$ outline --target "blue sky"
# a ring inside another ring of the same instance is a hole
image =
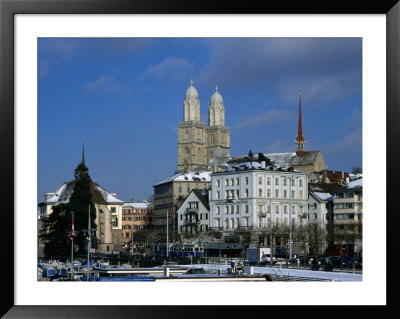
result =
[[[121,200],[144,200],[153,193],[153,185],[174,173],[177,168],[177,127],[183,116],[183,104],[185,93],[192,79],[199,94],[202,120],[207,124],[208,105],[217,84],[224,100],[226,125],[231,129],[231,155],[247,154],[250,149],[255,153],[296,151],[294,142],[297,132],[298,110],[298,91],[302,88],[303,130],[306,141],[305,150],[321,150],[329,169],[349,171],[355,166],[362,166],[362,38],[141,38],[96,39],[44,38],[38,40],[38,163],[38,201],[43,201],[43,193],[55,191],[62,183],[73,179],[73,171],[81,160],[82,136],[85,136],[85,159],[92,179],[110,192],[115,192]]]

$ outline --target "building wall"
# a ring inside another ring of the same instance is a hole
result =
[[[215,228],[221,227],[225,230],[233,230],[241,227],[268,228],[272,211],[272,224],[284,224],[289,225],[290,202],[292,209],[292,221],[297,224],[304,222],[303,221],[302,215],[307,212],[307,175],[303,173],[271,171],[258,170],[256,171],[241,171],[229,173],[217,173],[212,175],[212,189],[210,203],[210,227]],[[289,186],[289,176],[296,176],[294,186]],[[290,196],[290,192],[293,192],[293,197]]]
[[[179,208],[177,212],[178,224],[178,234],[185,236],[195,235],[203,231],[207,231],[209,227],[209,211],[199,199],[192,191],[187,197],[183,203]]]
[[[178,230],[177,217],[177,211],[178,207],[184,200],[191,191],[193,189],[202,189],[210,187],[210,182],[188,181],[172,181],[164,184],[154,186],[154,229],[156,233],[166,235],[166,228],[167,220],[166,215],[168,211],[168,215],[169,234],[173,236],[170,240],[177,239]]]
[[[150,204],[146,207],[141,207],[142,205],[135,207],[135,203],[127,203],[123,205],[122,214],[122,240],[124,243],[128,243],[132,241],[132,232],[133,234],[133,238],[135,243],[135,233],[147,230],[152,229],[152,222],[151,217],[149,211],[151,205]],[[132,230],[132,225],[133,227],[133,233]]]

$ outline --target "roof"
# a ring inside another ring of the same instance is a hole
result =
[[[174,175],[160,182],[152,187],[157,186],[163,184],[171,182],[175,182],[179,181],[184,182],[210,182],[211,180],[211,171],[191,171],[187,172],[181,172]]]
[[[152,203],[136,202],[128,202],[130,203],[125,203],[121,206],[124,207],[130,207],[138,209],[147,209],[151,204]]]
[[[280,153],[267,153],[262,155],[271,160],[275,165],[280,167],[287,168],[295,166],[301,166],[314,165],[317,158],[321,151],[306,151],[299,155],[294,152]],[[241,156],[232,157],[228,163],[233,162],[239,162],[245,160],[246,156],[243,155]],[[254,160],[258,161],[259,155],[254,155]]]
[[[208,195],[207,197],[204,193],[204,190],[197,189],[193,189],[192,191],[199,199],[207,209],[208,210],[210,210],[209,202]]]
[[[262,168],[262,166],[259,162],[255,161],[245,161],[247,162],[234,163],[230,162],[228,168],[225,169],[221,171],[212,174],[215,175],[224,174],[233,172],[237,172],[251,170],[264,170],[271,171],[288,172],[292,172],[303,173],[290,167],[281,167],[277,165],[273,165],[273,163],[270,165],[265,164],[265,168]]]
[[[121,204],[125,202],[117,198],[108,192],[103,188],[96,183],[90,180],[90,192],[92,195],[92,199],[94,204]],[[74,190],[75,184],[75,179],[74,181],[66,182],[62,185],[53,193],[46,193],[49,194],[53,194],[53,196],[45,200],[46,204],[56,205],[69,203],[70,198]]]
[[[328,201],[333,200],[333,196],[329,193],[319,192],[311,192],[311,194],[313,194],[317,197],[322,201]]]
[[[362,188],[362,178],[359,178],[359,179],[352,181],[345,185],[345,187],[349,189],[356,188]]]

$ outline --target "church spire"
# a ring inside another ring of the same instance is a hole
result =
[[[304,152],[304,147],[305,141],[303,136],[302,125],[302,121],[301,102],[301,90],[300,88],[299,97],[299,113],[298,128],[298,132],[297,137],[295,141],[297,148],[296,154],[298,155],[302,155]]]
[[[82,140],[82,162],[81,163],[85,165],[84,154],[84,138],[85,138],[83,135]]]

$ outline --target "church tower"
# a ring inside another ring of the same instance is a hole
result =
[[[205,123],[200,121],[200,103],[197,90],[193,85],[193,79],[190,82],[190,87],[187,89],[183,105],[183,121],[179,122],[178,131],[178,171],[193,170],[199,167],[205,168],[207,164],[207,155],[205,149]]]
[[[212,158],[222,160],[229,158],[230,144],[230,133],[229,128],[225,126],[225,112],[223,100],[221,95],[218,91],[218,86],[216,86],[216,90],[212,96],[209,107],[208,116],[208,127],[206,127],[207,155],[207,162],[208,164]]]
[[[304,153],[304,148],[305,140],[303,136],[302,125],[302,121],[301,102],[301,91],[300,89],[299,96],[299,112],[298,129],[298,133],[295,142],[297,146],[297,148],[296,155],[300,156],[301,155]]]

